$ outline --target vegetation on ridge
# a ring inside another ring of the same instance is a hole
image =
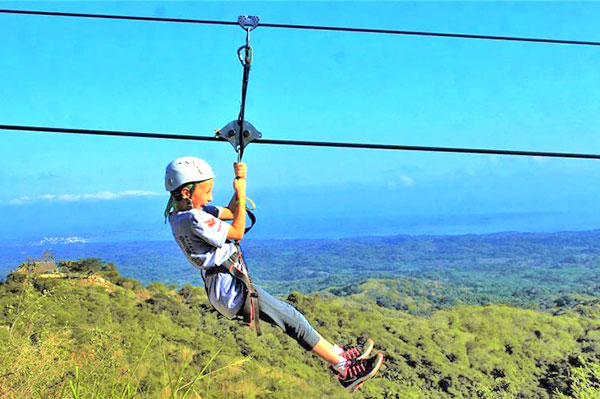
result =
[[[325,364],[304,351],[280,331],[265,325],[263,337],[255,337],[251,330],[219,317],[209,306],[203,288],[189,285],[174,289],[157,282],[144,287],[137,281],[120,276],[114,266],[93,258],[59,263],[59,273],[53,276],[12,272],[0,287],[0,397],[13,398],[259,398],[343,398],[348,396],[328,372]],[[378,378],[363,386],[354,396],[358,398],[505,398],[598,397],[598,369],[600,334],[599,310],[592,297],[572,307],[566,303],[551,313],[502,305],[471,305],[455,303],[447,307],[425,306],[427,295],[415,299],[416,306],[428,310],[411,314],[383,302],[395,292],[394,282],[367,281],[352,292],[324,292],[307,295],[292,293],[287,299],[306,315],[322,334],[341,344],[372,336],[378,349],[386,353],[387,361]],[[447,291],[440,285],[439,290],[452,299],[452,290]],[[408,285],[418,287],[419,282],[407,281]]]

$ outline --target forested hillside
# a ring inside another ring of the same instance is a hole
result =
[[[94,259],[59,262],[59,271],[52,274],[28,273],[25,268],[12,272],[0,287],[0,398],[11,398],[336,398],[348,397],[320,360],[305,352],[280,331],[265,325],[263,337],[255,337],[251,330],[219,317],[208,305],[203,288],[194,286],[168,287],[158,282],[145,286],[134,280],[120,276],[114,265]],[[377,349],[386,352],[388,362],[377,378],[363,386],[353,397],[360,398],[590,398],[599,396],[600,305],[592,295],[571,302],[565,301],[541,311],[502,305],[474,305],[461,290],[432,281],[423,282],[412,279],[367,280],[357,285],[347,285],[308,295],[293,292],[286,299],[300,309],[322,334],[340,344],[373,337]]]
[[[455,291],[463,302],[472,304],[503,303],[523,307],[549,309],[555,306],[556,301],[572,301],[571,295],[600,295],[600,231],[553,233],[523,233],[511,232],[481,235],[360,237],[344,239],[296,240],[244,240],[244,249],[255,280],[270,291],[280,295],[287,295],[294,291],[310,293],[370,279],[409,278],[442,282],[445,290]],[[123,274],[137,279],[145,284],[155,281],[182,286],[187,283],[201,284],[200,275],[189,264],[174,241],[97,242],[92,238],[89,242],[57,243],[28,243],[0,245],[0,276],[4,276],[27,257],[38,258],[44,249],[49,249],[60,259],[77,259],[87,257],[98,257],[119,265]]]

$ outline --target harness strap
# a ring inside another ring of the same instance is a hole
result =
[[[256,223],[256,217],[254,214],[254,213],[247,209],[246,212],[248,216],[251,221],[251,225],[245,228],[245,233],[247,233],[253,228]]]
[[[220,272],[226,272],[243,283],[246,289],[246,294],[243,306],[241,310],[241,314],[243,322],[255,331],[258,337],[262,335],[260,328],[259,321],[260,310],[259,307],[258,294],[254,287],[249,274],[244,269],[242,266],[246,266],[246,270],[248,270],[242,255],[241,247],[236,244],[237,251],[219,266],[208,269],[206,273],[207,276]]]
[[[244,128],[244,121],[246,100],[247,88],[249,79],[250,69],[250,64],[244,64],[242,86],[242,94],[240,110],[238,117],[238,121],[239,137],[238,139],[240,143],[243,143]],[[240,145],[238,149],[238,163],[241,162],[243,156],[244,150],[244,146]],[[251,55],[251,48],[248,44],[245,47],[247,54],[249,51]]]
[[[252,61],[252,48],[250,45],[250,32],[258,26],[260,18],[256,16],[240,16],[237,21],[246,32],[246,37],[245,44],[238,49],[238,57],[243,67],[241,102],[240,110],[237,121],[238,127],[238,141],[241,145],[236,149],[238,153],[238,162],[241,162],[244,151],[244,137],[250,137],[250,132],[244,130],[244,121],[247,90]],[[242,50],[244,53],[242,56]]]

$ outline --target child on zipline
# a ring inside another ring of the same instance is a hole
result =
[[[169,220],[174,237],[189,261],[201,271],[209,301],[216,310],[228,319],[241,318],[260,334],[258,324],[260,320],[280,328],[307,350],[311,350],[317,355],[329,363],[332,370],[337,376],[342,386],[352,391],[377,373],[383,362],[383,353],[370,357],[374,342],[369,338],[361,350],[356,347],[333,345],[320,336],[299,311],[289,304],[279,300],[251,282],[238,242],[244,238],[246,210],[246,179],[247,169],[244,163],[234,163],[235,178],[233,184],[235,193],[227,207],[217,207],[208,205],[212,200],[214,177],[211,167],[203,160],[193,157],[181,157],[172,162],[166,167],[165,188],[172,194],[164,214]],[[222,221],[232,220],[231,225]]]

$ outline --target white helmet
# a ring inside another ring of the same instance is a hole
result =
[[[215,177],[213,172],[208,163],[203,160],[196,157],[181,157],[168,164],[165,175],[165,187],[167,191],[171,192],[185,184],[199,182],[211,179]]]

